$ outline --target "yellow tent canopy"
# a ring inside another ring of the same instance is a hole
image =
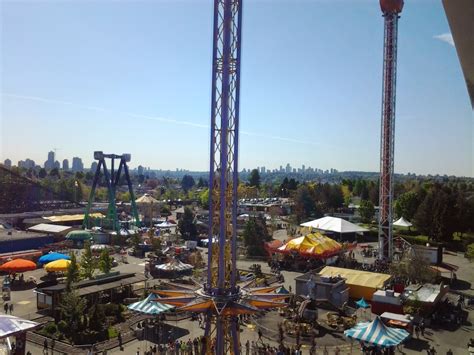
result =
[[[361,298],[363,297],[367,300],[371,300],[373,294],[376,290],[384,287],[387,282],[391,279],[391,275],[371,272],[329,266],[325,266],[318,274],[322,276],[333,277],[339,276],[345,279],[346,284],[349,288],[349,295],[353,298]]]
[[[44,267],[47,272],[57,272],[66,271],[68,268],[71,262],[70,260],[60,259],[55,261],[54,261],[47,264]]]
[[[293,239],[288,242],[282,246],[278,248],[278,251],[283,252],[287,252],[294,251],[303,254],[317,256],[326,256],[333,253],[340,251],[342,249],[342,245],[336,241],[330,238],[325,236],[318,232],[310,234],[304,236]]]

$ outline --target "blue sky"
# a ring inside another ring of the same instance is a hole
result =
[[[11,158],[14,162],[29,157],[42,164],[49,150],[56,148],[59,160],[80,155],[89,166],[94,149],[117,153],[131,152],[133,166],[140,164],[154,168],[204,170],[208,168],[212,32],[212,4],[211,0],[151,1],[60,1],[1,1],[1,133],[0,159]],[[274,0],[248,0],[244,2],[241,101],[241,119],[240,168],[262,166],[272,168],[289,163],[327,169],[379,171],[379,158],[383,20],[377,0]],[[440,0],[412,0],[406,2],[399,24],[399,42],[395,171],[473,176],[473,115],[455,48],[449,43],[449,28]]]

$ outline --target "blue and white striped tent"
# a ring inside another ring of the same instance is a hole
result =
[[[154,301],[156,299],[160,297],[155,294],[151,293],[147,298],[141,301],[133,303],[128,305],[128,309],[137,312],[144,314],[151,315],[156,315],[170,310],[174,308],[174,306],[164,304]]]
[[[371,322],[359,323],[354,327],[345,331],[344,334],[348,337],[373,346],[384,347],[389,347],[396,346],[410,337],[410,335],[406,330],[388,327],[377,317]]]

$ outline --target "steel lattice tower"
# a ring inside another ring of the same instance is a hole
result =
[[[274,293],[278,286],[250,288],[249,283],[238,285],[239,277],[236,265],[236,235],[237,213],[239,107],[242,8],[242,0],[214,0],[214,9],[212,96],[209,195],[209,239],[207,280],[204,285],[195,287],[170,283],[168,290],[151,290],[160,296],[156,301],[178,307],[176,311],[197,312],[205,314],[206,323],[204,341],[200,354],[212,355],[239,354],[240,350],[238,316],[242,314],[254,314],[263,309],[286,307],[287,303],[282,301],[289,296]]]
[[[381,136],[380,169],[379,216],[379,258],[391,261],[393,254],[392,222],[393,218],[392,212],[393,190],[394,158],[395,118],[396,88],[397,46],[398,24],[399,14],[402,10],[403,6],[403,0],[380,0],[380,5],[383,13],[384,21],[384,48],[383,71],[383,82]]]
[[[236,227],[238,174],[238,144],[240,79],[242,0],[214,0],[213,56],[210,161],[210,195],[208,269],[207,292],[214,297],[217,307],[227,299],[238,295],[236,288],[237,275],[236,264]],[[207,316],[206,336],[215,339],[215,349],[217,354],[239,354],[239,330],[236,316],[229,317],[213,314],[209,312]],[[217,244],[213,239],[217,235]]]

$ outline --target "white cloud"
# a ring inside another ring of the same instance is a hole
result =
[[[433,38],[447,43],[454,47],[455,46],[453,38],[451,33],[444,33],[442,34],[433,36]]]

